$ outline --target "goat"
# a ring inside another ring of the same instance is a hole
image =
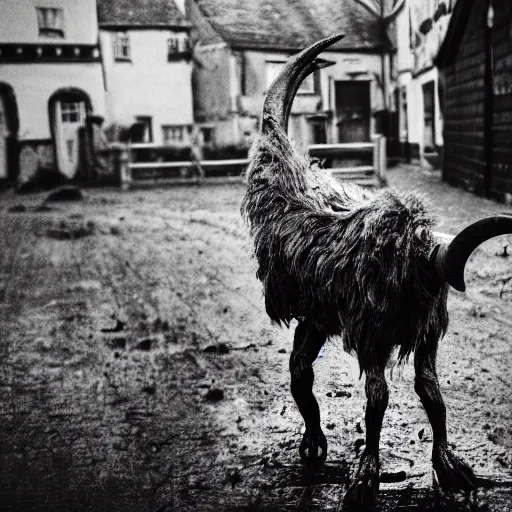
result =
[[[327,442],[321,428],[319,407],[312,390],[314,377],[312,365],[327,338],[342,336],[345,350],[357,356],[361,374],[365,373],[366,413],[366,444],[354,479],[345,496],[345,507],[359,509],[374,505],[379,487],[379,441],[383,418],[388,402],[388,390],[384,371],[397,347],[399,363],[414,353],[415,389],[427,414],[433,433],[432,462],[442,488],[470,489],[478,482],[471,468],[451,451],[447,441],[446,412],[436,373],[436,354],[439,340],[445,334],[448,324],[447,298],[450,285],[458,290],[464,291],[464,266],[472,251],[485,240],[501,234],[512,233],[512,216],[506,214],[483,219],[467,227],[448,243],[432,232],[433,223],[419,194],[388,189],[371,192],[353,184],[341,184],[325,172],[313,165],[292,146],[286,135],[286,128],[293,98],[302,80],[309,74],[330,64],[317,56],[327,47],[344,36],[336,35],[317,42],[291,58],[269,89],[264,104],[260,133],[250,149],[250,163],[246,171],[247,189],[242,201],[241,212],[250,228],[258,264],[257,277],[263,283],[266,311],[272,321],[289,326],[292,319],[298,320],[290,360],[291,392],[306,425],[298,453],[304,463],[313,466],[324,463],[327,455]]]

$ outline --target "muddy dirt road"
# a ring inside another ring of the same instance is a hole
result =
[[[41,197],[0,194],[0,498],[1,510],[181,511],[268,510],[339,510],[350,475],[356,467],[364,434],[364,382],[359,380],[356,360],[342,352],[340,342],[329,343],[315,365],[315,387],[330,448],[327,464],[317,473],[308,473],[299,463],[297,451],[302,423],[288,390],[288,360],[293,331],[273,327],[265,316],[260,284],[256,280],[250,242],[238,211],[242,185],[127,192],[90,191],[85,202],[55,204],[45,211],[34,211]],[[486,242],[472,257],[467,272],[468,293],[450,292],[451,324],[439,353],[439,376],[447,405],[449,439],[478,472],[512,480],[512,351],[512,236]],[[413,389],[413,369],[408,365],[390,374],[390,403],[384,420],[381,454],[383,477],[378,510],[512,510],[512,488],[507,484],[466,494],[444,494],[434,485],[430,463],[431,435],[427,420]],[[468,221],[509,208],[456,190],[408,166],[389,171],[392,186],[420,189],[429,195],[439,230],[454,233]],[[27,211],[9,211],[21,203]]]

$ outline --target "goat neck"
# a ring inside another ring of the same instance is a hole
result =
[[[303,80],[309,75],[315,71],[332,65],[334,63],[316,57],[326,48],[344,37],[341,33],[321,40],[307,48],[288,61],[282,71],[272,84],[267,94],[263,109],[262,124],[262,132],[270,134],[274,131],[273,122],[280,126],[286,133],[289,115],[295,94]]]

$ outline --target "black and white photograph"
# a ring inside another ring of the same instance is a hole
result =
[[[512,0],[0,0],[0,512],[429,512],[512,512]]]

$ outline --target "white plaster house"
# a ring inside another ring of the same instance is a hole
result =
[[[399,133],[403,156],[409,159],[418,159],[426,166],[429,162],[439,167],[443,144],[443,120],[440,95],[439,73],[433,62],[444,39],[456,0],[406,0],[406,7],[397,18],[397,37],[396,76],[399,117]]]
[[[337,32],[345,33],[345,38],[325,51],[320,57],[335,63],[305,80],[298,92],[291,111],[289,132],[298,144],[368,140],[378,132],[377,117],[383,106],[381,49],[386,44],[376,18],[354,0],[296,0],[292,2],[273,0],[258,3],[251,0],[185,0],[187,14],[193,25],[192,35],[196,63],[193,80],[195,118],[202,132],[204,142],[219,145],[242,144],[257,130],[265,95],[270,84],[289,56],[317,40]]]
[[[104,115],[105,99],[100,51],[98,45],[98,30],[95,0],[1,0],[0,5],[0,179],[16,179],[19,173],[29,175],[41,169],[57,169],[70,179],[78,172],[80,149],[80,129],[85,126],[87,115],[92,113]]]
[[[137,122],[144,124],[143,141],[160,144],[188,145],[193,123],[193,109],[191,79],[192,74],[191,49],[189,42],[190,24],[173,0],[98,0],[98,15],[100,34],[100,42],[104,68],[106,92],[106,113],[105,128],[114,125],[128,127]]]

